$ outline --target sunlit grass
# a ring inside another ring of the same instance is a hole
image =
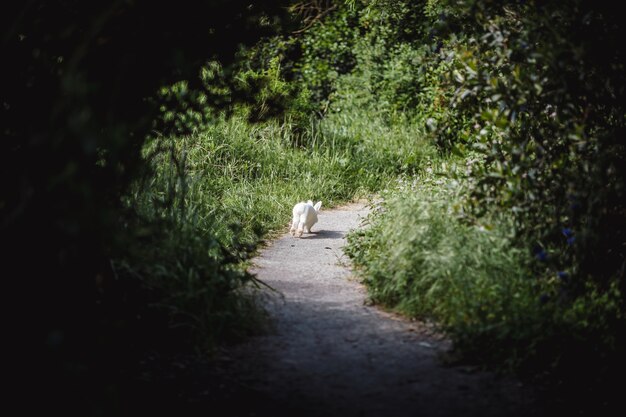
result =
[[[296,133],[290,119],[253,124],[240,117],[225,118],[190,136],[158,138],[146,145],[145,155],[150,155],[153,172],[149,180],[139,184],[128,204],[135,206],[142,218],[160,221],[162,228],[157,239],[135,254],[134,261],[125,263],[125,270],[141,277],[145,284],[166,294],[163,306],[172,314],[177,325],[187,326],[209,346],[231,334],[247,333],[259,326],[253,293],[255,279],[245,271],[246,263],[261,241],[284,230],[288,224],[293,204],[303,200],[322,200],[325,207],[332,207],[352,199],[365,196],[387,186],[400,173],[414,173],[432,150],[416,131],[392,128],[370,114],[332,114],[322,121],[311,119],[310,124]]]

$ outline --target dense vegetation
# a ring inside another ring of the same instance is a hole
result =
[[[3,183],[0,232],[8,286],[11,337],[18,341],[15,354],[33,353],[15,380],[35,372],[45,375],[34,389],[50,401],[65,404],[71,391],[78,413],[90,406],[97,415],[117,396],[119,375],[148,349],[197,349],[204,351],[262,328],[264,319],[255,303],[254,289],[262,284],[246,272],[246,262],[261,240],[284,227],[294,200],[322,199],[327,207],[359,196],[378,195],[366,229],[351,234],[348,250],[374,302],[408,315],[435,321],[454,341],[458,358],[541,378],[585,398],[608,388],[606,381],[619,372],[625,340],[625,268],[624,53],[622,24],[616,11],[600,2],[530,2],[370,0],[290,2],[213,1],[200,5],[157,5],[147,2],[117,3],[99,8],[73,1],[33,2],[3,13],[3,51],[8,60],[2,88],[3,136],[0,153]]]
[[[361,269],[373,300],[410,315],[435,319],[452,338],[460,356],[533,375],[547,374],[581,400],[611,387],[598,383],[622,372],[621,357],[624,346],[625,188],[624,153],[624,49],[618,41],[624,34],[611,9],[584,2],[510,2],[506,4],[477,1],[457,2],[381,2],[370,4],[361,15],[361,42],[368,43],[367,52],[357,56],[355,71],[382,102],[385,111],[399,111],[424,123],[443,157],[426,172],[413,176],[386,196],[369,229],[354,234],[349,252]]]

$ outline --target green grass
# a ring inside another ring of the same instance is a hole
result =
[[[400,173],[416,171],[432,150],[428,145],[419,141],[419,133],[385,126],[381,121],[361,116],[339,114],[333,115],[322,122],[312,121],[304,135],[306,139],[300,147],[288,121],[282,122],[273,121],[253,126],[238,118],[224,120],[205,131],[191,136],[160,140],[172,147],[174,158],[185,175],[176,174],[170,153],[161,153],[155,161],[157,173],[152,186],[143,197],[156,193],[165,196],[167,189],[175,188],[180,205],[184,204],[186,218],[196,219],[199,228],[217,236],[221,242],[227,242],[231,234],[227,226],[235,224],[242,228],[240,239],[253,244],[258,237],[281,228],[290,220],[291,207],[297,202],[310,199],[323,201],[325,207],[330,207],[381,188]]]
[[[172,325],[189,329],[195,340],[208,347],[227,339],[240,337],[263,326],[263,315],[256,306],[254,288],[262,284],[245,271],[247,261],[263,239],[285,229],[291,217],[291,209],[296,202],[309,199],[320,200],[328,208],[383,188],[401,172],[414,173],[433,149],[419,138],[418,132],[389,127],[375,117],[353,114],[336,113],[320,121],[313,120],[304,129],[296,130],[289,119],[252,124],[239,117],[223,118],[200,132],[184,137],[156,138],[147,145],[144,153],[154,167],[151,175],[137,185],[127,202],[146,222],[149,231],[131,255],[118,263],[122,272],[139,278],[143,284],[161,295],[160,308],[166,312]]]
[[[438,175],[426,174],[403,183],[389,192],[382,201],[380,208],[371,215],[369,228],[352,233],[349,238],[348,253],[355,263],[373,301],[412,317],[434,320],[454,341],[457,346],[473,353],[474,358],[491,358],[498,353],[484,347],[509,345],[512,350],[524,348],[515,345],[526,340],[532,324],[540,310],[541,285],[533,277],[530,266],[532,259],[527,252],[515,242],[512,222],[505,216],[489,219],[480,224],[469,222],[463,214],[461,201],[465,187],[462,181],[447,178],[440,169]]]

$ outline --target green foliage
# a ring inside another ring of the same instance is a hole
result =
[[[624,185],[624,55],[622,26],[611,7],[585,2],[489,2],[477,0],[464,2],[432,1],[426,3],[374,1],[359,9],[361,36],[355,45],[356,65],[351,74],[339,78],[328,108],[354,105],[382,115],[383,122],[405,127],[408,121],[438,146],[442,157],[465,160],[467,170],[448,174],[460,182],[459,191],[451,194],[444,188],[451,180],[434,185],[430,178],[416,177],[420,186],[393,191],[368,230],[353,238],[349,251],[360,266],[373,299],[416,316],[435,317],[455,340],[458,350],[489,363],[537,373],[547,369],[568,381],[604,380],[624,343],[625,284],[624,277]],[[567,370],[589,355],[593,357],[577,377]],[[492,224],[494,229],[480,230],[480,225]],[[481,313],[482,299],[490,306]],[[462,292],[455,284],[465,283]],[[593,339],[593,348],[584,345]]]
[[[440,176],[421,176],[410,182],[404,182],[384,199],[369,219],[367,228],[350,235],[348,253],[358,267],[373,300],[411,316],[426,319],[434,319],[453,339],[458,349],[478,348],[471,353],[483,352],[478,357],[492,359],[502,345],[509,345],[513,350],[506,355],[521,354],[529,332],[538,321],[540,295],[546,286],[533,278],[526,252],[516,244],[511,219],[506,217],[485,219],[483,224],[468,223],[461,207],[463,183]]]
[[[324,21],[323,25],[317,25],[305,33],[299,41],[301,56],[296,65],[299,82],[306,86],[311,92],[314,102],[323,103],[334,89],[334,83],[341,74],[349,73],[355,65],[355,58],[353,50],[354,45],[359,35],[357,21],[357,14],[354,9],[340,3],[337,9]]]
[[[577,296],[586,292],[584,282],[590,278],[606,289],[619,276],[623,263],[624,230],[615,223],[623,213],[625,176],[623,168],[624,149],[620,139],[624,129],[623,86],[623,50],[606,50],[606,44],[616,42],[620,33],[612,24],[612,17],[606,11],[574,1],[567,6],[550,4],[538,9],[530,5],[512,4],[500,9],[487,7],[481,2],[470,2],[474,7],[471,15],[457,15],[467,26],[468,39],[461,48],[457,47],[453,77],[457,86],[451,104],[473,124],[475,128],[462,130],[454,146],[470,147],[484,154],[485,164],[476,166],[473,175],[478,179],[470,202],[479,216],[487,207],[513,211],[520,234],[531,245],[535,244],[551,254],[554,270],[567,270],[575,277],[569,289]]]
[[[585,354],[588,366],[577,365],[576,372],[592,378],[605,377],[611,372],[609,358],[616,360],[619,354],[619,334],[614,330],[625,319],[619,305],[622,296],[615,285],[607,292],[589,286],[585,295],[571,304],[554,303],[549,300],[565,297],[559,275],[548,279],[535,275],[533,262],[523,244],[516,236],[513,219],[510,214],[484,217],[477,224],[464,212],[462,203],[468,186],[461,180],[446,178],[452,167],[447,163],[439,163],[434,173],[403,181],[384,196],[368,219],[366,228],[350,233],[347,253],[355,263],[373,301],[412,317],[434,321],[454,342],[455,350],[461,357],[502,368],[520,370],[529,375],[549,370],[561,376],[570,374],[571,366]]]
[[[201,87],[190,88],[188,81],[181,81],[169,86],[162,87],[159,92],[160,116],[155,122],[155,128],[158,132],[164,130],[182,134],[205,129],[219,121],[220,115],[243,115],[249,122],[253,123],[283,116],[288,107],[292,117],[309,118],[310,109],[307,88],[298,89],[295,84],[288,83],[281,68],[281,58],[275,57],[256,66],[241,65],[250,55],[264,53],[254,50],[241,52],[236,65],[225,68],[217,61],[209,61],[200,70]]]

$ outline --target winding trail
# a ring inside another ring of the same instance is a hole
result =
[[[366,294],[362,285],[352,279],[347,257],[342,252],[346,233],[360,224],[367,211],[366,205],[355,203],[336,209],[321,212],[312,233],[296,239],[287,234],[274,241],[259,253],[252,269],[260,279],[281,293],[267,292],[263,299],[274,323],[273,330],[231,350],[222,362],[222,371],[227,377],[221,388],[234,401],[229,415],[254,416],[340,416],[344,417],[463,416],[527,416],[540,415],[529,389],[516,381],[466,367],[451,367],[443,365],[437,355],[449,348],[449,343],[435,334],[425,324],[402,319],[365,304]]]

